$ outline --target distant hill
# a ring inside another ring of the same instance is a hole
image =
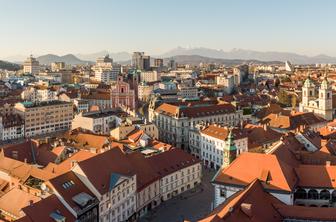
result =
[[[0,60],[0,69],[3,69],[11,71],[16,71],[22,68],[21,67],[21,66],[17,64],[4,61]]]
[[[294,53],[282,52],[262,52],[250,50],[238,49],[234,49],[230,51],[226,51],[206,48],[185,48],[179,47],[158,56],[164,58],[171,57],[179,55],[197,55],[211,58],[228,59],[252,60],[267,61],[284,61],[288,60],[295,64],[305,64],[326,63],[336,63],[336,58],[331,56],[323,55],[319,55],[311,57]]]
[[[108,54],[109,54],[109,57],[113,59],[113,60],[117,62],[130,60],[131,58],[131,54],[127,52],[119,52],[115,53],[105,50],[103,51],[102,51],[90,54],[76,54],[76,58],[77,57],[82,60],[91,61],[96,61],[97,58],[102,57]]]
[[[52,54],[48,54],[46,55],[45,55],[37,57],[37,60],[41,63],[39,64],[49,65],[54,62],[64,62],[67,64],[74,65],[89,64],[93,63],[91,61],[87,61],[81,60],[72,54],[68,54],[63,56],[60,56]]]

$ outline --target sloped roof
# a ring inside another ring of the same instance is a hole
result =
[[[125,154],[118,148],[112,148],[112,149],[85,160],[78,163],[79,166],[91,182],[100,193],[103,194],[107,193],[109,189],[110,179],[111,173],[116,173],[120,174],[124,176],[133,176],[134,172],[132,171],[132,167],[127,158]]]
[[[75,222],[76,220],[75,218],[59,200],[56,196],[57,195],[52,195],[30,206],[23,208],[23,212],[27,215],[19,222],[41,222],[39,221],[48,222],[55,222],[55,220],[50,217],[50,214],[57,211],[63,216],[66,218],[66,222]]]
[[[70,171],[66,173],[65,173],[54,178],[48,181],[47,184],[50,184],[62,197],[69,205],[70,207],[74,209],[74,211],[79,211],[80,209],[76,203],[73,199],[73,197],[83,192],[88,194],[93,197],[95,197],[95,196],[82,182],[75,174],[74,172]]]
[[[212,125],[207,126],[205,129],[201,130],[201,133],[207,135],[224,141],[225,140],[226,140],[229,134],[230,130],[226,127],[224,127],[212,124]],[[235,128],[231,130],[233,131],[232,132],[235,140],[245,138],[248,136],[244,133],[244,131],[237,129],[239,128]]]
[[[17,188],[14,188],[8,192],[1,197],[0,198],[0,209],[5,211],[17,217],[22,217],[21,209],[27,206],[32,202],[34,203],[39,201],[41,199],[38,197],[23,191]]]
[[[200,162],[200,160],[188,153],[180,149],[174,148],[176,149],[171,149],[162,153],[147,158],[151,166],[157,174],[158,174],[162,177],[163,177],[186,167],[196,164]]]
[[[230,166],[221,170],[214,179],[214,183],[226,184],[231,185],[241,186],[245,187],[254,180],[258,178],[260,179],[264,178],[263,184],[265,188],[272,190],[280,190],[289,192],[293,190],[298,179],[293,168],[284,162],[277,158],[277,156],[271,154],[267,154],[251,153],[246,152],[237,157]]]
[[[268,193],[264,191],[263,186],[259,180],[253,180],[248,186],[248,187],[232,196],[225,202],[217,207],[210,215],[203,219],[198,221],[201,222],[240,222],[280,222],[284,219],[279,213],[273,206],[275,204],[282,204],[280,201]]]
[[[299,178],[298,185],[298,186],[302,187],[329,188],[336,188],[336,166],[316,165],[305,165],[301,164],[299,167],[295,168],[296,173]]]

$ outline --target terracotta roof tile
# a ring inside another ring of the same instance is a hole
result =
[[[160,177],[163,177],[188,166],[190,166],[196,164],[200,162],[200,160],[190,154],[189,154],[182,150],[177,148],[175,149],[170,149],[170,150],[147,158],[150,164],[156,172],[156,173],[160,175]]]
[[[37,202],[41,199],[38,197],[23,191],[17,188],[14,188],[5,194],[1,197],[0,198],[0,209],[14,215],[19,218],[23,216],[21,212],[21,209],[27,206],[32,202],[33,203]]]
[[[289,192],[292,190],[297,182],[297,178],[295,172],[293,168],[284,162],[278,159],[276,155],[268,154],[250,153],[246,152],[239,155],[230,166],[221,170],[214,180],[215,183],[236,185],[237,186],[242,186],[244,187],[250,183],[254,180],[262,177],[264,171],[268,170],[270,175],[269,180],[263,182],[264,187],[268,189],[275,190],[281,190]]]
[[[50,217],[50,214],[57,211],[63,216],[66,218],[66,222],[75,222],[76,220],[74,217],[65,207],[59,200],[56,196],[57,195],[52,195],[30,206],[23,208],[23,211],[29,218],[31,222],[41,222],[39,221],[48,222],[55,222],[55,220],[54,219]]]

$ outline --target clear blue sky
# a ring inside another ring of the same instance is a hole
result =
[[[154,0],[0,0],[0,58],[13,55],[26,55],[31,53],[39,55],[46,53],[64,54],[69,53],[91,53],[107,49],[114,52],[125,51],[143,50],[151,54],[158,54],[178,46],[187,47],[204,47],[228,50],[239,48],[263,51],[286,51],[312,55],[323,53],[336,56],[336,1],[332,0]]]

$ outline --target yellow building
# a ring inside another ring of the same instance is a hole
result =
[[[71,124],[73,117],[73,107],[72,103],[60,101],[51,101],[47,102],[39,102],[41,103],[25,102],[17,103],[14,108],[16,113],[17,113],[23,117],[25,124],[25,137],[29,137],[46,134],[69,129],[71,128]]]

